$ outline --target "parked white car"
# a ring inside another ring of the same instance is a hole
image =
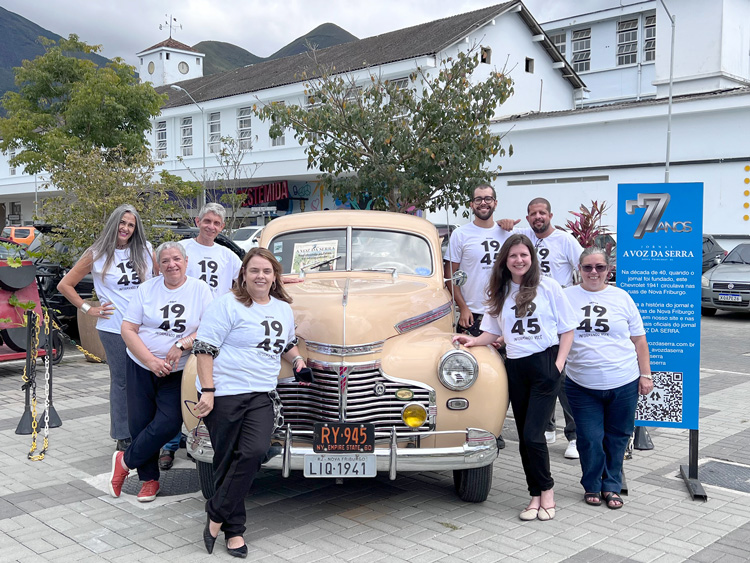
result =
[[[234,231],[232,238],[233,241],[246,252],[254,247],[258,247],[261,232],[265,226],[249,226],[247,227],[242,227]]]

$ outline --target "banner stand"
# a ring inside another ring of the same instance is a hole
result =
[[[708,498],[698,478],[698,453],[699,431],[696,429],[690,429],[689,434],[689,465],[680,465],[680,472],[691,496],[692,500],[700,500],[707,501]]]

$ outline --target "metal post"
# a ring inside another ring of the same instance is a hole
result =
[[[203,108],[186,89],[174,84],[169,87],[171,88],[180,91],[186,94],[195,105],[197,106],[201,113],[202,125],[202,142],[201,146],[202,150],[202,187],[199,202],[199,210],[206,204],[206,179],[207,175],[206,168],[206,145],[208,141],[207,132],[207,126],[205,118],[205,112]]]
[[[670,69],[668,107],[667,134],[665,168],[665,183],[669,183],[669,173],[671,144],[671,128],[672,108],[673,86],[674,54],[675,28],[676,18],[668,10],[663,0],[660,0],[671,22],[671,37],[670,60]]]
[[[32,376],[32,352],[30,344],[33,342],[33,335],[32,331],[35,326],[33,311],[26,311],[26,339],[27,343],[26,358],[26,367],[25,372],[29,380],[23,384],[23,388],[25,391],[25,400],[24,411],[15,431],[16,434],[23,435],[28,435],[32,434],[32,421],[33,419],[31,411],[30,391],[33,383]]]
[[[698,453],[699,431],[691,428],[689,436],[689,465],[680,465],[680,472],[691,496],[693,500],[697,499],[706,501],[708,498],[698,478]]]

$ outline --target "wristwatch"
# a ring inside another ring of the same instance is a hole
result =
[[[185,351],[185,348],[179,340],[175,343],[175,346],[182,351]]]

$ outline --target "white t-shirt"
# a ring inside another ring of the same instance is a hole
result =
[[[115,251],[114,258],[107,271],[103,271],[106,260],[106,256],[101,256],[92,263],[92,274],[95,290],[100,303],[109,302],[114,303],[115,309],[111,316],[98,318],[96,328],[106,332],[120,334],[123,316],[133,295],[141,284],[153,277],[153,269],[152,246],[148,242],[145,251],[146,265],[145,280],[140,280],[133,264],[130,260],[130,247]]]
[[[577,267],[583,249],[575,238],[569,233],[555,228],[552,233],[544,238],[539,238],[531,228],[517,228],[513,231],[528,236],[536,249],[542,275],[553,278],[563,287],[567,287],[573,284],[573,274]]]
[[[267,392],[276,388],[280,367],[280,358],[287,344],[295,338],[295,322],[290,304],[272,297],[267,304],[254,303],[250,308],[237,301],[234,294],[230,293],[217,298],[206,311],[197,334],[197,339],[219,348],[220,352],[213,362],[213,379],[216,397],[254,392]],[[200,382],[196,377],[196,389],[201,390]]]
[[[131,300],[122,319],[140,326],[138,335],[149,350],[158,358],[166,358],[167,353],[177,340],[196,331],[206,308],[212,300],[212,295],[207,285],[194,278],[188,277],[180,287],[173,289],[166,288],[163,276],[158,276],[142,284]],[[183,369],[189,355],[186,350],[182,355],[174,371]],[[150,369],[138,360],[128,348],[127,353],[136,363],[145,369]]]
[[[577,326],[572,347],[567,360],[567,375],[578,384],[586,388],[602,390],[613,389],[631,382],[640,376],[635,347],[629,337],[646,335],[640,314],[633,300],[628,293],[618,287],[606,286],[602,291],[590,292],[578,285],[564,289],[565,294],[574,310]]]
[[[548,278],[542,277],[537,288],[537,294],[530,306],[530,311],[524,318],[515,318],[515,297],[519,289],[519,285],[511,282],[511,290],[503,305],[499,318],[486,313],[480,325],[480,330],[504,337],[508,359],[523,358],[542,351],[559,343],[559,335],[576,328],[574,313],[559,284]]]
[[[456,229],[452,234],[444,259],[459,264],[460,269],[467,273],[467,281],[460,291],[470,311],[474,313],[484,314],[487,308],[484,302],[487,298],[486,289],[496,257],[503,243],[512,233],[504,230],[495,224],[490,228],[481,227],[472,222]]]
[[[238,276],[242,262],[237,255],[227,248],[215,243],[211,246],[200,245],[195,238],[180,241],[186,251],[188,259],[187,275],[201,280],[207,283],[214,297],[221,296],[230,290],[233,282]]]

